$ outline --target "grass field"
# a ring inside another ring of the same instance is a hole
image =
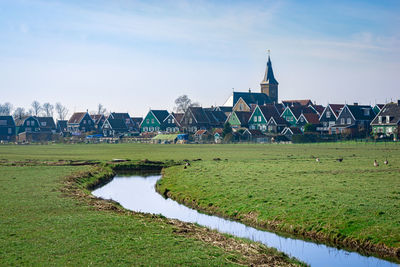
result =
[[[167,188],[172,196],[180,201],[197,205],[204,210],[269,228],[273,227],[279,231],[295,233],[299,235],[312,232],[342,240],[347,238],[400,248],[400,145],[339,143],[335,144],[288,145],[156,145],[136,144],[54,145],[0,146],[0,195],[1,236],[0,243],[0,265],[41,265],[45,263],[52,265],[88,265],[133,264],[139,261],[144,264],[205,264],[222,265],[241,259],[240,255],[203,242],[193,237],[174,234],[174,227],[163,221],[106,211],[99,211],[70,197],[62,196],[63,177],[74,171],[90,167],[42,166],[23,166],[63,160],[96,160],[104,162],[115,158],[163,160],[203,159],[194,162],[185,170],[181,165],[167,169],[159,187],[161,191]],[[372,166],[375,158],[381,163],[379,167]],[[390,165],[384,165],[382,161],[387,157]],[[322,163],[316,163],[315,157],[319,157]],[[336,158],[344,158],[340,164]]]

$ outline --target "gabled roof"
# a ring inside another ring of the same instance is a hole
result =
[[[209,120],[211,124],[223,124],[226,120],[227,117],[226,116],[224,112],[220,111],[213,110],[209,109],[204,109],[205,113]]]
[[[141,117],[131,117],[132,121],[138,125],[140,125],[143,120],[143,118]]]
[[[265,136],[260,130],[254,129],[247,129],[241,134],[243,135],[247,132],[249,134],[254,137],[260,137]]]
[[[285,100],[281,102],[286,106],[296,106],[294,105],[307,106],[312,105],[312,101],[309,99],[306,99],[302,100]]]
[[[371,125],[387,125],[385,124],[394,125],[399,125],[400,123],[400,105],[397,103],[389,103],[384,106],[371,123]],[[382,116],[382,123],[379,123],[379,116]],[[387,116],[389,116],[389,121],[386,120]]]
[[[68,121],[68,124],[79,124],[83,118],[87,113],[88,112],[75,112],[70,118]]]
[[[274,104],[268,104],[264,105],[258,106],[264,117],[267,122],[269,121],[271,117],[274,117],[274,119],[279,120],[280,115],[276,108]]]
[[[381,109],[386,105],[384,104],[376,104],[374,107],[376,106],[379,110],[383,110]]]
[[[318,124],[320,123],[318,114],[314,113],[306,113],[302,114],[305,118],[307,122],[307,123],[314,124]]]
[[[269,120],[267,124],[269,125],[273,120],[276,124],[277,125],[288,125],[288,122],[286,120],[279,116],[280,117],[272,116]]]
[[[355,119],[356,120],[373,120],[375,116],[375,114],[371,106],[367,105],[347,105],[347,106]],[[369,110],[369,113],[367,114],[363,111],[365,110]]]
[[[56,124],[58,128],[63,129],[67,128],[67,120],[57,120],[57,123]]]
[[[279,114],[281,115],[285,109],[285,106],[281,103],[275,103],[275,106]]]
[[[268,95],[267,95],[263,93],[243,92],[233,92],[233,106],[235,105],[240,98],[242,98],[245,103],[250,107],[251,104],[263,105],[268,103],[272,103],[272,102]]]
[[[180,124],[182,119],[184,115],[184,113],[172,113],[173,116],[178,124]]]
[[[39,126],[40,128],[51,129],[55,129],[56,127],[56,125],[55,125],[53,117],[35,117],[38,121],[39,122]],[[44,127],[42,124],[43,121],[46,125]]]
[[[219,110],[220,111],[228,113],[226,112],[232,112],[232,108],[234,107],[228,106],[219,106],[215,108],[215,110]]]
[[[298,120],[301,114],[313,113],[316,114],[316,111],[313,109],[307,106],[293,105],[295,106],[290,106],[288,107],[296,118]]]
[[[270,56],[268,56],[268,58],[267,65],[265,73],[264,78],[261,82],[261,84],[272,84],[277,85],[279,84],[275,78],[273,73],[272,64],[270,58]]]
[[[207,130],[199,130],[193,135],[202,135],[207,133]]]
[[[37,119],[33,116],[21,116],[23,117],[19,117],[14,119],[15,123],[16,126],[20,126],[24,124],[25,120],[29,118],[33,118],[34,119],[39,123]]]
[[[15,126],[15,122],[12,116],[7,115],[5,116],[0,116],[0,120],[2,121],[6,121],[6,124],[4,125],[0,125],[0,127],[4,126],[3,127]]]
[[[169,112],[166,110],[151,110],[151,111],[159,122],[160,123],[162,123],[167,116],[168,118]]]
[[[116,119],[121,119],[125,120],[126,119],[130,119],[130,117],[128,113],[121,113],[111,112],[110,115],[111,118]]]
[[[108,122],[113,130],[124,131],[128,131],[128,128],[126,124],[125,123],[125,119],[116,119],[108,118],[106,121]]]
[[[284,135],[289,131],[294,135],[295,134],[303,134],[303,133],[299,128],[295,127],[285,127],[282,131],[281,133]]]
[[[95,123],[96,124],[98,124],[100,121],[104,119],[105,121],[105,116],[102,114],[92,114],[94,115],[90,115],[92,119]]]
[[[239,121],[241,125],[247,125],[250,118],[252,114],[252,112],[240,111],[234,111],[233,114],[234,112]]]
[[[344,106],[344,104],[330,104],[328,105],[332,111],[332,113],[333,111],[336,118],[339,116],[339,115]]]
[[[188,110],[193,116],[197,124],[198,123],[210,123],[210,120],[206,114],[203,108],[201,107],[189,107]]]
[[[321,115],[325,108],[324,106],[320,105],[310,105],[310,107],[314,109],[319,115]]]

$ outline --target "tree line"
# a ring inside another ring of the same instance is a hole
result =
[[[24,107],[18,107],[14,108],[12,104],[8,102],[4,103],[5,104],[0,103],[0,115],[5,116],[13,115],[14,119],[21,118],[27,116],[38,116],[53,117],[55,114],[58,120],[66,120],[68,115],[69,111],[67,107],[58,102],[54,105],[48,102],[42,104],[38,101],[34,100],[27,111]],[[182,95],[175,100],[175,106],[174,108],[175,112],[185,112],[189,107],[194,106],[200,106],[200,104],[191,100],[187,95]],[[102,104],[98,104],[96,111],[91,111],[90,114],[99,114],[103,115],[108,111]]]

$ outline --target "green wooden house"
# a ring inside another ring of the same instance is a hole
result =
[[[253,112],[250,117],[248,124],[249,124],[249,129],[252,130],[259,130],[263,132],[269,131],[268,127],[270,123],[279,121],[280,123],[280,117],[279,113],[274,104],[268,104],[260,106],[256,106]],[[271,118],[275,118],[272,121]]]
[[[233,111],[229,116],[227,120],[233,129],[234,128],[247,128],[248,126],[249,119],[252,113],[251,112],[241,111]]]
[[[142,132],[157,132],[163,130],[163,124],[164,120],[168,117],[169,113],[167,110],[150,110],[145,117],[142,122],[140,126],[141,133]]]

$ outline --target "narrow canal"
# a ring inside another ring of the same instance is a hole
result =
[[[361,255],[355,252],[350,252],[328,246],[291,238],[282,237],[273,233],[256,229],[243,224],[218,217],[204,214],[180,204],[171,199],[165,199],[155,191],[156,182],[162,177],[160,175],[140,176],[134,176],[117,176],[107,184],[102,187],[95,190],[91,193],[97,197],[105,199],[111,199],[120,203],[124,208],[135,211],[156,214],[160,214],[168,218],[177,219],[184,222],[195,223],[225,233],[263,243],[267,246],[275,248],[285,253],[313,266],[353,266],[397,266],[399,265],[374,257],[369,257]]]

